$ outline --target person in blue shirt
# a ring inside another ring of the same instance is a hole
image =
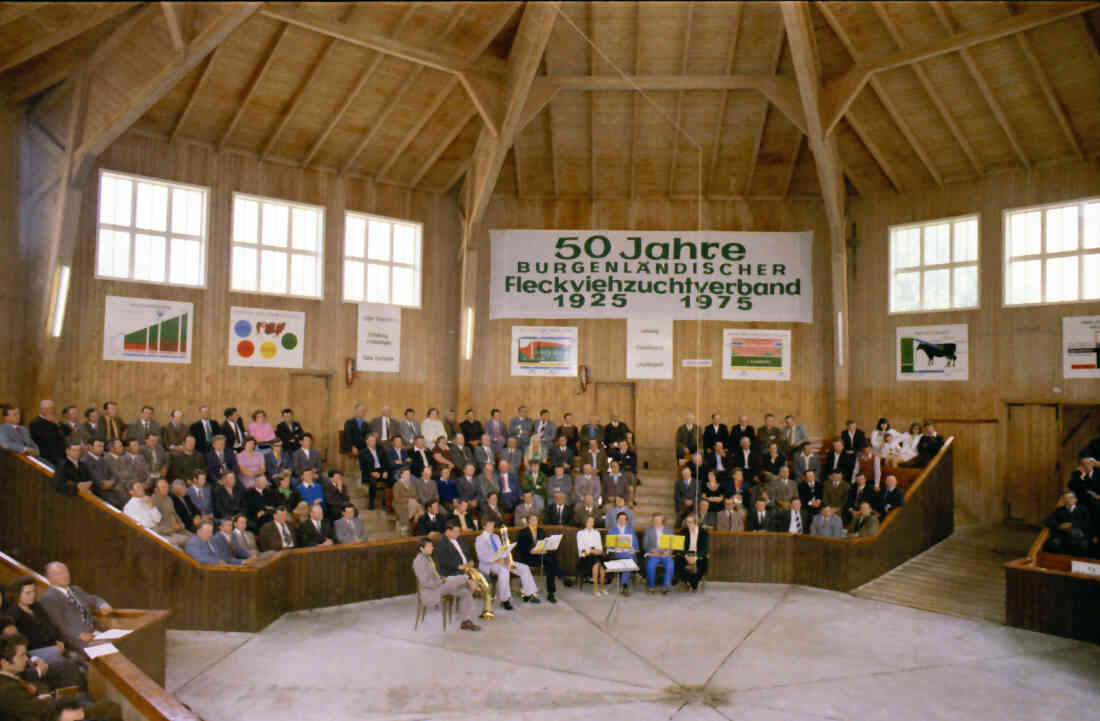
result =
[[[453,507],[454,501],[458,495],[457,485],[451,478],[451,471],[450,467],[443,467],[440,471],[440,477],[435,481],[439,500],[449,512]]]
[[[608,536],[616,535],[621,536],[629,536],[632,545],[630,549],[618,548],[611,549],[607,543],[611,560],[625,559],[629,558],[633,559],[638,549],[637,540],[632,527],[628,522],[628,517],[626,511],[621,511],[616,514],[615,525],[611,526],[607,532]],[[630,584],[632,571],[622,571],[620,575],[621,594],[625,596],[631,596]]]
[[[202,521],[195,533],[188,541],[185,546],[185,552],[201,564],[220,565],[226,564],[233,565],[241,565],[242,561],[231,556],[227,559],[223,559],[215,549],[211,540],[214,532],[213,525],[211,521]]]
[[[318,501],[323,501],[323,489],[321,485],[316,482],[316,471],[312,468],[304,468],[302,471],[301,482],[295,487],[301,499],[311,506]]]
[[[655,593],[657,565],[662,565],[664,569],[664,576],[662,594],[667,594],[671,587],[674,570],[674,561],[671,549],[663,549],[659,547],[659,540],[662,535],[674,535],[672,530],[664,527],[664,517],[658,514],[653,516],[652,525],[646,530],[643,545],[646,560],[645,565],[648,584],[648,592],[651,594]]]

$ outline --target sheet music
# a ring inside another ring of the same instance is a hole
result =
[[[104,643],[88,646],[86,646],[84,650],[88,657],[92,659],[102,656],[120,652],[112,643]]]
[[[128,629],[115,628],[104,631],[96,631],[93,635],[93,640],[111,640],[124,637],[132,631]]]
[[[630,558],[618,559],[604,562],[604,566],[607,572],[639,571],[639,568],[634,560]]]

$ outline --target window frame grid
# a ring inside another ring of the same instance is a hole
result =
[[[389,271],[388,295],[390,300],[380,303],[400,308],[423,309],[423,269],[424,247],[423,223],[406,219],[394,218],[366,212],[345,210],[343,262],[341,276],[343,285],[342,292],[342,302],[355,304],[377,302],[368,300],[368,285],[367,281],[370,264],[385,265]],[[394,261],[394,226],[399,224],[417,228],[417,243],[416,264]],[[413,305],[400,304],[393,302],[393,270],[396,267],[411,269],[416,276],[416,289],[417,303]],[[390,227],[389,238],[389,261],[371,260],[369,246],[369,229],[371,220],[387,223]],[[349,256],[347,250],[347,219],[350,215],[365,220],[362,257]],[[347,299],[346,265],[349,259],[363,263],[363,282],[364,296],[362,300]]]
[[[1085,256],[1100,255],[1100,247],[1084,249],[1085,221],[1085,205],[1100,202],[1100,195],[1067,201],[1062,201],[1002,210],[1003,246],[1003,257],[1002,308],[1022,308],[1100,302],[1100,298],[1089,299],[1080,297],[1085,286]],[[1078,263],[1078,299],[1045,301],[1047,282],[1047,260],[1074,256],[1080,259]],[[1077,206],[1077,249],[1066,251],[1047,252],[1047,232],[1046,211]],[[1040,301],[1013,303],[1009,301],[1011,277],[1010,269],[1013,262],[1040,261]],[[1040,253],[1011,256],[1011,218],[1014,214],[1040,212]]]
[[[99,172],[96,193],[96,242],[94,278],[98,280],[150,284],[192,289],[207,289],[207,266],[210,216],[210,187],[101,168]],[[125,226],[99,221],[102,181],[105,175],[124,179],[131,182],[131,225]],[[165,238],[165,281],[159,281],[134,278],[134,262],[136,250],[136,238],[139,234],[156,236]],[[137,195],[139,182],[167,187],[166,230],[161,231],[137,227]],[[100,232],[101,228],[129,234],[128,277],[123,277],[99,274]],[[198,236],[187,233],[176,233],[172,231],[172,220],[173,188],[195,191],[203,193],[201,232]],[[172,238],[198,241],[200,249],[199,267],[200,284],[188,284],[171,281]]]
[[[229,292],[265,296],[282,296],[319,301],[324,299],[324,262],[326,207],[322,205],[314,205],[268,196],[262,196],[233,190],[231,198],[230,231],[230,245]],[[293,211],[295,207],[319,212],[317,247],[316,253],[293,248]],[[263,234],[263,207],[265,203],[287,206],[287,242],[285,247],[266,245],[262,242]],[[283,292],[270,292],[261,289],[261,273],[264,249],[286,254],[286,278],[287,290]],[[295,254],[304,256],[317,257],[317,283],[319,295],[305,295],[292,292],[292,258]],[[246,290],[234,288],[233,284],[235,256],[234,249],[238,246],[256,249],[256,271],[257,290]],[[236,202],[239,197],[257,203],[256,242],[239,241],[234,237],[236,214]]]
[[[968,312],[981,309],[981,213],[970,213],[954,216],[888,226],[888,268],[889,274],[887,303],[889,316],[928,313]],[[926,275],[927,271],[948,270],[948,293],[950,302],[954,302],[955,282],[955,269],[973,267],[976,271],[976,301],[974,305],[959,307],[952,306],[932,309],[921,308],[902,310],[893,310],[894,290],[894,283],[898,273],[920,272],[920,302],[922,306],[926,295]],[[963,261],[952,261],[936,264],[923,264],[925,239],[925,229],[930,226],[947,224],[949,229],[948,247],[948,258],[954,258],[955,240],[955,224],[967,220],[974,220],[976,224],[976,236],[975,240],[977,257],[973,260]],[[915,266],[894,267],[894,247],[893,238],[894,232],[919,229],[918,250],[918,258],[922,262]]]

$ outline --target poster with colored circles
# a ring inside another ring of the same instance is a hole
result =
[[[229,365],[289,368],[302,368],[304,362],[305,314],[301,312],[237,307],[231,307],[229,327]]]

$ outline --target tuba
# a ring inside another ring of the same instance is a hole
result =
[[[500,533],[504,546],[509,546],[508,528],[502,521],[500,529]],[[515,563],[511,551],[508,552],[507,567],[510,571],[515,565]]]
[[[467,578],[472,582],[475,587],[475,595],[481,592],[483,599],[484,609],[480,617],[487,620],[494,618],[494,614],[492,610],[493,598],[491,587],[485,576],[477,569],[472,566],[466,570]]]

